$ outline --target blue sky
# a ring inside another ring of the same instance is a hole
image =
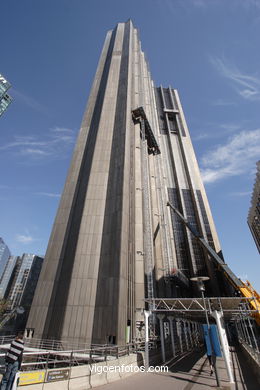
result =
[[[12,84],[11,94],[15,100],[0,120],[0,164],[1,168],[0,191],[0,233],[14,255],[26,252],[41,254],[45,252],[77,135],[106,32],[120,22],[130,18],[139,30],[143,48],[148,59],[153,79],[157,85],[171,86],[178,89],[205,184],[212,211],[226,261],[235,273],[243,279],[249,279],[256,289],[260,292],[260,272],[259,255],[246,222],[256,170],[256,162],[260,157],[260,127],[259,114],[260,92],[260,0],[254,0],[81,0],[11,0],[1,2],[1,29],[2,33],[0,71]]]

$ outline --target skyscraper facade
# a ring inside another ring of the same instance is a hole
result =
[[[10,256],[7,262],[4,270],[2,275],[0,279],[0,299],[6,298],[8,296],[8,292],[12,283],[13,278],[14,270],[19,258],[18,256]]]
[[[33,254],[24,253],[22,256],[11,256],[9,259],[0,283],[0,291],[3,296],[8,302],[8,313],[19,307],[23,307],[23,312],[18,314],[16,317],[11,317],[10,319],[1,330],[1,334],[7,333],[12,334],[25,328],[26,323],[36,287],[41,269],[42,268],[43,258]]]
[[[251,201],[251,205],[249,210],[248,217],[247,221],[251,232],[254,239],[259,252],[260,254],[260,159],[257,163],[257,169],[256,178],[253,190]]]
[[[32,254],[25,253],[17,259],[14,269],[14,273],[12,282],[8,294],[9,295],[4,297],[9,300],[11,310],[15,307],[22,306],[26,309],[30,307],[33,297],[36,286],[42,266],[43,258]]]
[[[11,86],[11,84],[6,80],[4,76],[0,74],[0,116],[4,113],[12,101],[12,99],[10,95],[6,93]]]
[[[187,218],[195,229],[220,253],[220,246],[177,90],[170,88],[155,87],[136,30],[130,21],[116,25],[115,29],[107,33],[62,196],[50,238],[45,260],[26,327],[34,330],[34,337],[57,339],[65,343],[84,344],[113,342],[119,345],[138,337],[138,328],[143,319],[144,297],[191,296],[198,294],[188,279],[197,275],[211,276],[207,286],[208,295],[225,295],[225,284],[220,293],[219,283],[222,279],[208,257],[175,215],[171,214],[167,204],[168,200]]]
[[[9,256],[11,256],[11,253],[8,247],[2,238],[0,236],[0,279],[2,275],[8,260]]]

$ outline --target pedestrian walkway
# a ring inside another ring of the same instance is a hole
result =
[[[211,376],[208,360],[204,353],[196,352],[178,359],[179,360],[167,364],[169,369],[168,372],[152,373],[141,373],[135,374],[125,379],[103,386],[97,388],[101,390],[118,390],[122,389],[127,390],[139,389],[144,390],[156,390],[160,389],[165,390],[202,390],[206,389],[217,388],[214,372]],[[217,366],[221,385],[220,389],[249,390],[259,390],[260,386],[258,385],[250,368],[246,363],[244,356],[238,350],[238,354],[232,347],[232,359],[234,366],[233,370],[235,381],[234,385],[230,386],[223,358],[217,358]]]

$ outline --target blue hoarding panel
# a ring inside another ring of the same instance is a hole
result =
[[[211,355],[214,354],[215,356],[220,357],[222,356],[221,351],[220,345],[217,328],[216,325],[210,325],[210,329],[208,329],[208,325],[207,324],[203,324],[204,338],[206,346],[207,351],[207,355]],[[213,348],[213,354],[212,352],[212,346]],[[211,337],[211,341],[210,339]]]

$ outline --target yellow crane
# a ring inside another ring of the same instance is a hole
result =
[[[255,319],[258,325],[260,326],[260,295],[256,292],[252,286],[248,281],[244,282],[240,279],[233,273],[229,267],[217,253],[213,249],[207,242],[204,238],[200,237],[190,224],[178,210],[169,202],[167,202],[167,206],[169,206],[178,216],[185,225],[191,232],[197,240],[200,245],[204,248],[217,266],[223,273],[236,290],[240,292],[241,296],[248,298],[250,306],[253,310],[252,315]]]

